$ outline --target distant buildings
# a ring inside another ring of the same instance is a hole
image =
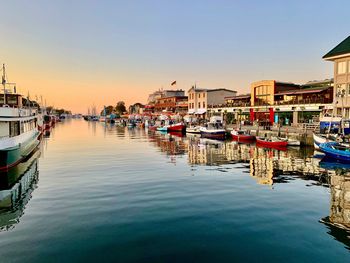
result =
[[[237,91],[222,88],[214,89],[208,89],[196,88],[195,86],[188,90],[188,114],[195,115],[199,117],[204,118],[208,117],[207,113],[208,109],[224,105],[225,101],[225,97],[231,96],[235,96],[237,93]]]
[[[145,105],[145,112],[154,113],[158,113],[162,112],[181,113],[183,114],[187,112],[187,98],[185,95],[185,91],[181,89],[175,90],[159,90],[154,92],[149,95],[147,105]]]
[[[335,110],[337,114],[346,118],[350,118],[350,36],[349,36],[325,55],[323,57],[325,60],[334,62],[334,84],[335,88],[334,90],[335,106]]]
[[[135,104],[129,106],[129,114],[142,114],[144,110],[145,106],[143,104],[139,103],[135,103]]]

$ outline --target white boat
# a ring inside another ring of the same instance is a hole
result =
[[[0,170],[6,170],[16,165],[32,153],[39,143],[38,136],[39,136],[38,125],[38,109],[31,108],[30,101],[26,100],[28,105],[22,105],[22,96],[15,93],[10,93],[8,89],[6,89],[5,67],[3,64],[3,94],[0,94]]]
[[[198,134],[202,133],[200,131],[200,126],[193,126],[191,127],[186,127],[186,133]]]
[[[226,138],[226,130],[222,128],[222,125],[218,123],[209,123],[204,127],[200,127],[200,130],[201,136],[205,138],[209,138],[223,140]]]

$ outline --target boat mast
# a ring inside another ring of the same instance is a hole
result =
[[[6,85],[5,70],[5,64],[3,64],[3,70],[2,68],[3,73],[2,78],[3,89],[4,95],[4,106],[6,103]]]

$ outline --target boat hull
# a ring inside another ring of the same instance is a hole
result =
[[[320,150],[326,155],[326,157],[337,161],[346,163],[350,163],[350,151],[345,150],[341,150],[333,148],[334,146],[338,146],[341,144],[334,142],[327,142],[325,143],[321,143],[319,146]]]
[[[6,149],[0,150],[0,171],[4,171],[18,164],[19,163],[29,155],[36,149],[40,142],[37,138],[39,134],[39,133],[32,138],[24,143],[20,144],[18,147],[14,147]]]
[[[276,149],[286,148],[288,146],[288,142],[286,141],[267,141],[259,139],[256,139],[256,145],[261,146],[267,148],[278,148]]]
[[[226,136],[226,131],[202,131],[200,132],[201,136],[201,137],[206,138],[221,140],[225,140]]]
[[[182,124],[174,124],[176,125],[171,125],[167,127],[167,131],[170,132],[184,132],[186,130],[186,126]]]

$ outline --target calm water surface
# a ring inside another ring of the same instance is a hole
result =
[[[350,262],[350,233],[342,228],[350,225],[350,178],[346,177],[347,171],[312,158],[313,152],[308,149],[290,149],[286,152],[263,149],[231,142],[222,142],[151,132],[136,128],[132,129],[107,126],[101,123],[89,123],[82,120],[68,120],[57,125],[50,138],[44,139],[40,149],[27,161],[9,173],[1,175],[0,202],[0,262],[263,262]]]

